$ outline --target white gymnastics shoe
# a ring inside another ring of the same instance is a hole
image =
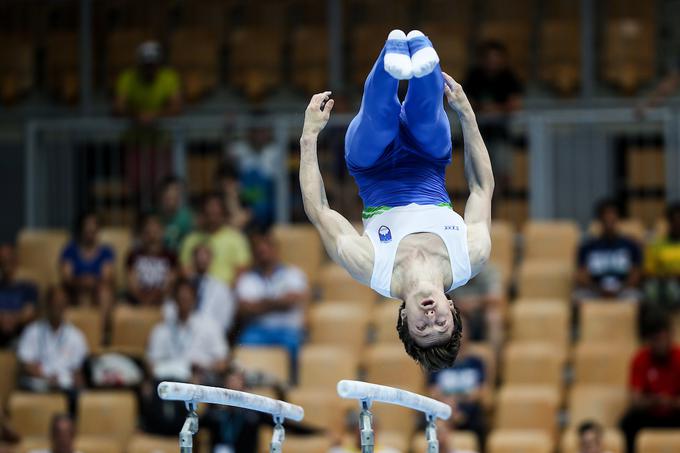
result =
[[[421,32],[417,30],[413,30],[408,33],[407,40],[411,57],[411,62],[413,75],[418,78],[423,77],[431,73],[439,62],[439,58],[429,39]]]
[[[389,33],[385,46],[384,68],[393,78],[400,80],[406,80],[413,77],[412,62],[406,36],[404,32],[400,30],[394,30]]]

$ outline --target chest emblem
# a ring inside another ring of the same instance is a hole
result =
[[[384,225],[380,227],[378,231],[379,239],[381,243],[387,243],[391,242],[392,238],[391,231],[388,227]]]

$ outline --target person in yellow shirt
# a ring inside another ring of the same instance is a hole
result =
[[[648,277],[648,281],[646,286],[648,298],[652,301],[669,308],[680,308],[680,201],[668,206],[667,212],[668,234],[647,248],[645,260],[645,270]]]
[[[182,244],[180,252],[180,263],[185,274],[193,275],[192,260],[193,251],[199,244],[206,243],[212,252],[213,259],[209,271],[210,275],[221,280],[231,287],[236,276],[251,263],[251,254],[250,247],[246,238],[241,231],[227,225],[225,209],[222,198],[218,195],[209,195],[203,203],[203,230],[193,232],[186,236]]]

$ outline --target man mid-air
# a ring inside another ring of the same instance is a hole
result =
[[[364,206],[363,217],[365,232],[360,236],[350,222],[329,207],[317,159],[317,137],[328,121],[334,103],[329,92],[314,95],[306,111],[301,143],[300,181],[306,214],[317,229],[331,258],[346,269],[355,279],[385,296],[402,300],[397,319],[397,330],[407,353],[426,369],[436,370],[451,366],[458,353],[462,329],[460,317],[447,293],[464,284],[484,266],[490,254],[490,218],[494,181],[488,153],[478,129],[474,113],[460,85],[440,69],[438,56],[428,38],[418,31],[412,31],[406,36],[403,31],[395,30],[390,33],[383,49],[366,81],[360,110],[349,126],[346,137],[345,152],[347,167],[357,183]],[[453,210],[445,186],[445,168],[451,161],[452,148],[450,126],[441,100],[445,93],[450,106],[458,115],[463,130],[465,170],[470,192],[463,219]],[[410,78],[404,103],[400,103],[397,96],[398,82]]]

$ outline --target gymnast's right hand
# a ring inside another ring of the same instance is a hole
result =
[[[303,135],[317,135],[326,125],[329,119],[334,104],[334,100],[330,98],[331,91],[328,91],[316,94],[312,98],[305,112],[305,117],[303,129]]]
[[[442,71],[445,83],[445,94],[449,105],[459,116],[473,113],[472,112],[472,108],[468,99],[461,85],[457,82],[449,75]]]

